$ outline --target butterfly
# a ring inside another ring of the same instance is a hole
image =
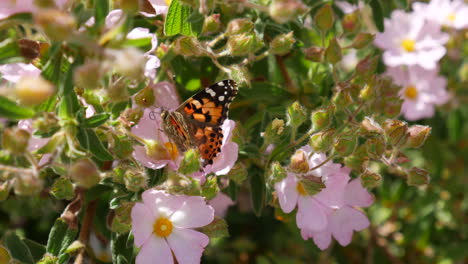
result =
[[[190,148],[194,148],[199,150],[200,155],[203,160],[202,165],[204,167],[209,164],[213,164],[213,160],[221,150],[222,145],[223,133],[221,126],[228,116],[228,109],[233,99],[238,94],[238,87],[236,82],[232,80],[224,80],[209,86],[199,92],[184,102],[173,112],[165,110],[161,111],[162,123],[162,128],[165,133],[176,146],[179,152],[184,152]]]

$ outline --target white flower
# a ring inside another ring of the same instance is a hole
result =
[[[452,27],[456,29],[462,29],[468,27],[468,5],[461,0],[433,0],[428,3],[421,3],[419,2],[413,3],[413,8],[414,12],[426,18],[427,20],[435,22],[442,26]]]

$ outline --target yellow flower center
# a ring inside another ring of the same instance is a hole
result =
[[[165,1],[168,7],[170,5],[171,1],[172,0],[165,0]]]
[[[171,142],[167,142],[163,145],[166,147],[167,151],[169,154],[171,159],[174,160],[176,159],[178,155],[178,151],[176,146],[172,143]]]
[[[302,184],[299,182],[298,181],[296,188],[299,194],[303,196],[307,196],[308,195]]]
[[[162,217],[155,221],[155,222],[153,225],[153,233],[160,237],[165,237],[169,236],[172,232],[173,227],[172,223],[169,219]]]
[[[406,98],[413,100],[418,96],[418,92],[415,86],[414,85],[410,85],[406,87],[404,94]]]
[[[452,13],[448,15],[446,19],[451,22],[454,22],[456,18],[456,15]]]
[[[405,39],[401,41],[401,47],[407,52],[413,52],[415,48],[415,41],[411,39]]]

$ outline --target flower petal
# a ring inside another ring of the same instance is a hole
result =
[[[310,196],[305,197],[301,196],[298,199],[298,210],[296,216],[296,220],[297,226],[301,229],[306,229],[314,232],[323,230],[327,225],[326,208]]]
[[[367,207],[371,205],[373,203],[374,199],[372,195],[363,187],[362,188],[361,180],[358,178],[359,179],[355,179],[348,183],[345,189],[344,198],[346,204],[354,206]]]
[[[278,197],[281,208],[285,213],[289,213],[295,208],[298,201],[298,197],[299,195],[297,189],[297,182],[294,174],[288,172],[288,176],[280,182],[276,183],[275,186],[276,193]]]
[[[189,229],[184,229],[174,228],[172,234],[166,238],[179,264],[196,264],[200,263],[202,254],[205,248],[209,242],[209,238],[205,234]]]
[[[169,217],[182,206],[183,202],[183,197],[179,196],[170,195],[163,191],[159,190],[150,189],[145,191],[142,195],[142,199],[144,203],[153,213],[155,218],[157,218],[161,216],[165,217]]]
[[[131,212],[132,226],[132,232],[134,236],[135,245],[140,248],[148,238],[152,235],[153,229],[153,225],[155,218],[152,212],[145,204],[141,203],[136,203],[133,207]]]
[[[368,227],[370,223],[366,215],[362,212],[358,210],[348,206],[344,206],[344,207],[334,212],[330,217],[330,228],[332,233],[334,237],[342,246],[346,246],[351,242],[353,231],[359,231],[364,229]]]
[[[215,216],[222,217],[224,217],[229,207],[235,204],[228,195],[225,194],[221,192],[219,192],[214,198],[209,201],[209,203],[213,208],[215,211]]]
[[[174,225],[180,228],[194,228],[201,227],[207,225],[213,221],[214,217],[214,210],[211,206],[207,205],[203,197],[197,196],[180,196],[183,197],[184,201],[181,207],[176,210],[172,215],[170,219]]]
[[[167,242],[163,239],[159,237],[152,235],[144,244],[136,258],[136,264],[174,264],[172,253],[170,248]]]
[[[314,232],[312,237],[315,244],[322,250],[324,250],[328,248],[331,242],[331,233],[329,229],[326,229],[326,230],[319,232]]]

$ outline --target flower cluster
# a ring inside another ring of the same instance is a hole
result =
[[[353,231],[361,231],[369,226],[369,221],[359,207],[369,207],[373,202],[373,198],[366,189],[362,187],[360,178],[351,180],[349,175],[350,169],[329,161],[323,153],[314,153],[310,146],[304,146],[297,151],[292,158],[301,156],[305,158],[300,161],[303,169],[299,171],[291,167],[286,178],[275,184],[275,188],[281,208],[286,213],[290,213],[297,207],[296,222],[301,231],[302,236],[304,240],[311,238],[320,249],[324,250],[330,245],[332,236],[344,247],[351,242]]]
[[[406,119],[411,120],[433,117],[435,106],[445,104],[449,98],[446,88],[446,79],[438,74],[439,70],[438,62],[447,52],[444,46],[449,41],[449,34],[441,32],[443,28],[463,29],[468,27],[468,6],[461,0],[433,0],[428,3],[414,2],[413,7],[413,12],[409,13],[399,10],[393,11],[390,18],[385,20],[385,31],[378,34],[375,39],[375,44],[384,50],[383,60],[388,68],[387,75],[391,76],[397,84],[403,86],[400,95],[404,102],[401,111]]]

